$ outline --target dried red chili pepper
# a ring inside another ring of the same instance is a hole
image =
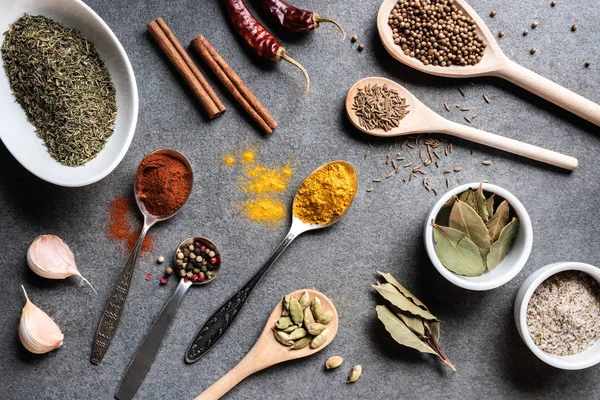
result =
[[[284,28],[296,32],[304,32],[311,31],[318,27],[323,22],[328,22],[334,24],[341,32],[345,40],[345,33],[342,27],[337,21],[327,18],[320,17],[319,15],[310,11],[297,8],[282,0],[257,0],[268,13],[274,21]]]
[[[310,84],[310,80],[307,71],[296,61],[287,55],[285,49],[269,31],[260,24],[248,9],[242,0],[224,0],[225,6],[232,23],[237,32],[251,49],[255,52],[262,58],[276,62],[282,59],[294,65],[302,71],[306,80],[306,92],[308,92]]]

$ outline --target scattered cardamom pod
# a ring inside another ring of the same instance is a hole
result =
[[[291,320],[289,316],[283,316],[285,317],[281,317],[276,323],[276,325],[277,329],[282,330],[283,330],[293,325]]]
[[[354,366],[350,373],[348,377],[347,383],[353,383],[357,381],[361,375],[362,371],[362,369],[361,365],[357,365],[355,366]]]
[[[343,357],[339,356],[333,356],[326,360],[326,361],[325,365],[327,370],[337,368],[342,364],[344,360]]]
[[[326,329],[326,327],[324,324],[316,323],[316,322],[307,326],[307,331],[312,335],[318,335]]]
[[[289,334],[274,329],[273,331],[276,339],[278,341],[282,344],[286,346],[291,346],[295,343],[289,338]]]
[[[313,316],[315,320],[319,320],[318,319],[322,311],[322,307],[320,299],[316,296],[312,301],[311,305],[311,309]]]
[[[302,324],[303,320],[303,310],[298,300],[293,298],[290,301],[290,314],[292,319],[295,324],[300,325]]]
[[[306,347],[312,342],[313,338],[312,336],[305,336],[305,337],[298,340],[294,342],[294,343],[291,347],[291,349],[296,350],[302,349]]]
[[[314,349],[315,349],[321,346],[328,340],[329,336],[329,329],[325,329],[320,333],[316,336],[314,337],[310,343],[310,347]]]
[[[307,291],[305,291],[301,297],[300,296],[299,303],[303,310],[307,308],[310,304],[310,300],[309,295]]]
[[[334,311],[329,310],[324,312],[319,316],[317,322],[323,324],[327,324],[332,320],[334,315],[333,312]]]
[[[307,334],[307,333],[306,329],[302,328],[299,328],[295,330],[290,334],[289,339],[294,341],[302,338],[306,336]]]

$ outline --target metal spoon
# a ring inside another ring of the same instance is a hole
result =
[[[236,293],[230,298],[211,316],[207,320],[201,328],[186,352],[185,359],[186,363],[192,363],[198,360],[212,348],[224,335],[241,310],[252,290],[272,264],[276,261],[293,240],[301,234],[308,231],[325,228],[330,226],[337,222],[343,215],[342,214],[330,220],[327,224],[307,224],[294,215],[292,219],[292,225],[287,235],[264,266]],[[355,168],[349,163],[345,161],[336,161],[322,165],[311,173],[305,180],[311,178],[314,174],[332,164],[337,163],[343,163],[351,173],[354,186],[355,192],[358,184],[358,180]],[[298,198],[298,191],[294,200],[294,206]]]
[[[182,205],[178,210],[169,215],[156,216],[149,213],[138,195],[137,178],[140,172],[140,166],[138,166],[138,170],[134,184],[134,189],[135,199],[139,209],[144,217],[144,223],[137,242],[127,262],[120,275],[110,296],[107,301],[94,338],[91,359],[91,363],[97,365],[101,362],[116,331],[124,307],[131,281],[138,253],[146,235],[149,230],[155,223],[167,220],[175,215],[185,204],[189,198],[189,193]],[[175,150],[167,149],[158,149],[145,157],[156,154],[164,154],[178,159],[183,162],[188,169],[193,174],[191,165],[185,156]],[[193,184],[193,177],[190,186],[190,194]]]
[[[421,102],[404,87],[389,79],[378,77],[370,77],[362,79],[353,85],[346,96],[346,111],[350,120],[355,127],[364,132],[375,136],[390,137],[433,132],[442,133],[461,138],[516,154],[552,165],[570,170],[576,169],[579,161],[573,157],[504,137],[448,120],[436,113]],[[361,126],[359,119],[352,109],[354,98],[358,89],[370,85],[377,85],[381,86],[385,85],[389,88],[398,91],[400,96],[406,99],[409,112],[400,122],[398,126],[388,131],[381,129],[369,130]]]
[[[379,9],[377,23],[380,38],[387,51],[397,60],[413,68],[425,73],[444,77],[461,78],[487,76],[493,76],[503,78],[592,123],[600,126],[600,105],[593,102],[541,76],[509,59],[501,50],[492,34],[478,14],[473,10],[465,0],[454,0],[454,4],[467,16],[474,20],[477,34],[482,37],[487,45],[481,61],[475,65],[463,66],[453,65],[445,67],[424,64],[419,60],[404,54],[400,46],[394,43],[392,28],[388,24],[388,17],[398,0],[384,0]]]
[[[127,400],[132,399],[149,371],[172,322],[180,303],[190,286],[195,285],[202,285],[212,281],[216,277],[221,266],[222,261],[220,253],[214,243],[207,239],[199,237],[186,239],[176,248],[179,249],[198,242],[215,252],[217,260],[215,272],[213,276],[202,281],[193,281],[187,278],[182,277],[174,293],[166,303],[154,322],[143,341],[139,346],[133,358],[129,364],[126,371],[116,392],[115,397],[120,400]],[[174,257],[175,266],[177,262],[177,250]]]

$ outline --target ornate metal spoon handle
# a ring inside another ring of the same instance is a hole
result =
[[[186,363],[192,363],[198,360],[212,348],[226,332],[244,305],[250,293],[261,278],[268,269],[279,257],[289,245],[298,235],[292,228],[285,238],[265,265],[236,293],[221,306],[205,323],[200,329],[187,351],[185,357]]]
[[[154,224],[145,222],[137,242],[125,266],[120,275],[110,296],[107,301],[94,338],[90,363],[97,365],[101,362],[116,331],[129,289],[137,257],[140,248],[149,229]]]

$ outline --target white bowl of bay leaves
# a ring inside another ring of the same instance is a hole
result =
[[[433,208],[426,221],[424,235],[426,250],[431,261],[440,274],[456,285],[466,289],[479,291],[490,290],[503,285],[516,276],[524,266],[530,254],[532,246],[532,225],[528,213],[520,201],[508,191],[498,186],[487,183],[469,183],[454,188],[440,198]]]
[[[93,142],[93,154],[81,162],[79,166],[67,166],[52,157],[44,141],[36,135],[36,128],[29,122],[25,111],[16,101],[6,71],[6,61],[0,56],[0,138],[6,147],[22,166],[41,179],[60,186],[77,187],[91,184],[100,180],[113,171],[124,157],[131,143],[136,127],[138,112],[138,97],[136,81],[130,62],[118,39],[105,22],[89,7],[82,0],[30,0],[24,1],[0,0],[0,43],[4,42],[6,36],[1,35],[14,23],[26,15],[47,17],[67,28],[74,29],[94,46],[110,75],[116,97],[117,113],[113,120],[114,130],[106,140]],[[87,142],[83,144],[80,139],[75,139],[85,152],[89,152],[90,147]],[[88,124],[89,120],[81,124],[85,129],[79,132],[88,132],[93,124]],[[56,117],[47,117],[47,121],[58,121]],[[45,90],[52,85],[37,85]],[[95,92],[98,98],[102,97],[102,92]],[[63,126],[56,132],[66,132]],[[89,112],[89,108],[82,111],[80,115]],[[66,100],[58,104],[67,104]]]

